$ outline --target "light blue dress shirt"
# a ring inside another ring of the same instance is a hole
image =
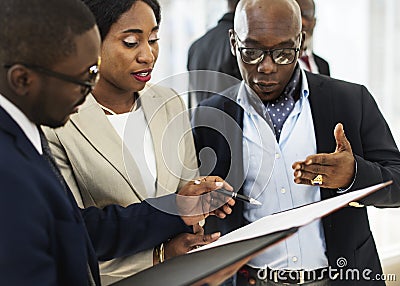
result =
[[[316,142],[311,110],[308,98],[309,93],[308,84],[304,71],[301,72],[302,83],[300,99],[296,102],[295,106],[283,126],[279,144],[276,140],[269,115],[260,99],[243,82],[239,90],[237,101],[244,109],[243,128],[243,161],[245,173],[244,194],[252,197],[262,202],[263,206],[256,206],[245,203],[244,217],[247,221],[252,222],[268,215],[321,200],[319,187],[295,184],[292,166],[293,162],[303,160],[309,155],[316,153]],[[321,220],[317,220],[303,227],[294,235],[251,260],[248,264],[253,267],[262,268],[268,266],[273,269],[315,269],[328,266],[325,239]]]

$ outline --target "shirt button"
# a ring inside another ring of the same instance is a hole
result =
[[[280,154],[278,153],[276,153],[275,156],[276,159],[279,159],[280,158]]]
[[[292,259],[293,262],[297,262],[298,260],[299,259],[295,256],[293,256]]]
[[[282,194],[285,194],[286,193],[286,189],[284,188],[282,188],[281,191]]]

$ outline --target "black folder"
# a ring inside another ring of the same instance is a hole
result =
[[[295,227],[289,229],[280,231],[266,235],[223,245],[208,249],[172,258],[162,263],[112,284],[114,286],[166,286],[179,286],[190,285],[203,279],[233,264],[238,261],[258,252],[282,240],[296,232],[299,228]]]

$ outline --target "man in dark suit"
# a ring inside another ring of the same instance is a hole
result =
[[[328,62],[324,59],[317,55],[313,51],[313,34],[316,23],[315,10],[315,4],[313,0],[296,0],[301,9],[302,23],[302,30],[306,33],[305,38],[304,51],[302,57],[300,57],[299,62],[301,64],[302,68],[310,72],[322,74],[330,76],[330,70]]]
[[[79,0],[1,0],[0,5],[0,119],[0,179],[1,183],[0,200],[0,277],[2,285],[100,285],[97,259],[105,260],[135,253],[155,246],[182,232],[193,232],[192,227],[205,217],[202,210],[196,213],[197,201],[187,206],[186,195],[198,195],[228,184],[221,182],[203,182],[200,186],[192,183],[181,189],[180,196],[167,196],[126,207],[110,206],[103,209],[91,208],[80,210],[54,162],[39,126],[61,127],[83,102],[95,84],[98,73],[98,58],[100,51],[100,35],[93,16],[85,5]],[[230,211],[229,206],[225,205],[214,212],[222,218]]]
[[[241,77],[237,63],[235,58],[230,51],[230,47],[228,31],[233,28],[233,21],[235,9],[239,0],[228,0],[228,12],[221,18],[216,26],[208,31],[200,38],[195,41],[189,48],[187,66],[188,71],[205,70],[214,71],[226,74],[241,80]],[[189,107],[194,107],[202,100],[211,96],[211,93],[201,92],[191,93],[189,100]],[[198,82],[201,79],[196,78],[196,73],[192,74],[189,74],[190,78],[191,87],[201,86],[203,84]],[[216,87],[211,87],[210,90],[217,90]]]
[[[230,33],[231,44],[244,81],[221,94],[201,102],[193,116],[194,134],[202,175],[219,175],[232,185],[235,190],[255,198],[264,204],[260,207],[237,202],[232,214],[226,221],[207,219],[206,230],[217,229],[225,233],[270,214],[322,200],[388,180],[393,180],[393,184],[364,199],[300,229],[297,234],[252,261],[237,274],[237,285],[278,285],[285,283],[315,285],[384,285],[384,281],[378,281],[382,270],[374,241],[370,229],[365,204],[380,207],[398,207],[400,203],[400,155],[389,128],[370,93],[362,86],[306,72],[300,68],[297,62],[303,43],[302,39],[300,10],[295,0],[241,0],[236,11],[234,29]],[[351,272],[359,277],[351,277]]]

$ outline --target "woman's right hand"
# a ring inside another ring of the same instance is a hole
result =
[[[224,218],[232,212],[232,208],[235,204],[235,200],[226,196],[218,194],[215,190],[223,188],[232,192],[233,188],[228,183],[218,176],[209,176],[190,181],[179,190],[176,197],[177,206],[183,220],[188,225],[194,225],[208,217],[210,215],[215,215],[220,218]]]

